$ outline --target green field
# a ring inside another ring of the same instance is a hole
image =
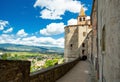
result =
[[[59,64],[63,63],[63,59],[64,60],[62,56],[57,54],[43,54],[39,53],[35,52],[37,53],[33,52],[7,52],[3,53],[1,56],[0,54],[0,59],[7,60],[26,60],[31,61],[31,65],[30,70],[32,72],[42,69],[47,68],[53,66],[57,64]]]

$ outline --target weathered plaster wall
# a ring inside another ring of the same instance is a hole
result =
[[[99,47],[99,59],[100,63],[99,61],[100,67],[100,82],[120,82],[120,0],[98,0],[98,11],[97,9],[98,15],[98,31]],[[103,45],[104,43],[105,51],[103,51],[102,43]],[[103,27],[104,29],[106,31],[103,31]],[[104,37],[103,34],[103,33],[105,33]],[[106,39],[103,39],[104,38]]]
[[[78,37],[77,39],[78,35],[78,27],[73,25],[74,26],[71,26],[65,27],[65,49],[64,56],[66,61],[70,61],[75,59],[76,57],[77,59],[77,55],[78,41]]]
[[[92,30],[91,25],[73,25],[65,27],[65,47],[64,56],[66,61],[70,61],[82,56],[83,54],[82,55],[82,50],[85,50],[84,55],[87,55],[87,42],[86,38],[89,32]],[[82,47],[82,43],[86,44],[85,45],[85,47]]]
[[[78,55],[82,56],[83,54],[82,55],[82,50],[86,50],[85,51],[84,55],[88,55],[88,49],[87,51],[88,47],[88,43],[87,45],[88,41],[88,38],[87,37],[90,31],[92,30],[90,26],[88,25],[82,25],[84,26],[79,26],[78,31],[78,47],[79,51],[78,49]],[[82,45],[84,42],[85,46],[83,47]],[[85,37],[84,35],[83,31],[84,33],[85,31]]]

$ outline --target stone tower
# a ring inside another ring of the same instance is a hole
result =
[[[70,25],[65,27],[65,44],[64,57],[66,62],[69,61],[73,60],[83,55],[86,55],[87,54],[85,48],[86,50],[87,45],[86,47],[85,42],[86,44],[85,40],[87,36],[87,35],[91,30],[91,28],[90,19],[87,19],[87,17],[85,13],[83,8],[82,7],[78,17],[77,18],[77,25]],[[81,46],[83,42],[83,48],[81,47]],[[83,52],[82,49],[84,50]]]

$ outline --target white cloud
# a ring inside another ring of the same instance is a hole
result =
[[[27,36],[28,34],[23,30],[25,29],[22,29],[18,31],[17,34],[18,36],[23,37]]]
[[[30,36],[32,37],[23,38],[21,42],[22,44],[29,45],[39,46],[43,46],[56,47],[62,47],[63,49],[64,45],[64,38],[55,39],[51,37],[42,37]]]
[[[87,19],[90,19],[90,16],[87,16]]]
[[[77,23],[77,19],[73,19],[73,18],[69,20],[68,20],[67,24],[70,25],[76,25]]]
[[[64,23],[52,23],[48,25],[47,26],[47,27],[41,30],[40,31],[41,34],[44,35],[48,36],[51,35],[55,35],[60,34],[64,32],[64,27],[65,27]]]
[[[13,31],[13,28],[10,28],[4,31],[2,32],[5,33],[9,33]]]
[[[0,43],[7,43],[20,44],[24,45],[37,46],[43,46],[56,47],[62,47],[63,49],[64,45],[64,38],[61,38],[55,39],[51,37],[38,37],[34,36],[28,37],[20,37],[13,35],[3,34],[1,35],[0,36]]]
[[[4,30],[4,26],[5,27],[10,23],[8,21],[0,20],[0,30]]]
[[[79,13],[80,9],[80,8],[84,5],[80,3],[82,2],[75,0],[36,0],[35,5],[34,3],[34,7],[38,7],[42,8],[42,11],[40,11],[41,16],[40,17],[44,19],[62,19],[62,17],[60,16],[65,15],[63,14],[67,11],[74,13]],[[86,10],[85,6],[84,9]]]
[[[13,35],[3,34],[0,36],[0,43],[12,43],[10,42],[14,41],[14,36]]]

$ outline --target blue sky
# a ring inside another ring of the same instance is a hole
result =
[[[28,45],[43,46],[60,47],[64,47],[64,27],[67,25],[76,24],[76,19],[80,11],[82,5],[86,11],[86,15],[89,16],[90,16],[92,4],[92,0],[0,0],[0,43],[10,43]]]

